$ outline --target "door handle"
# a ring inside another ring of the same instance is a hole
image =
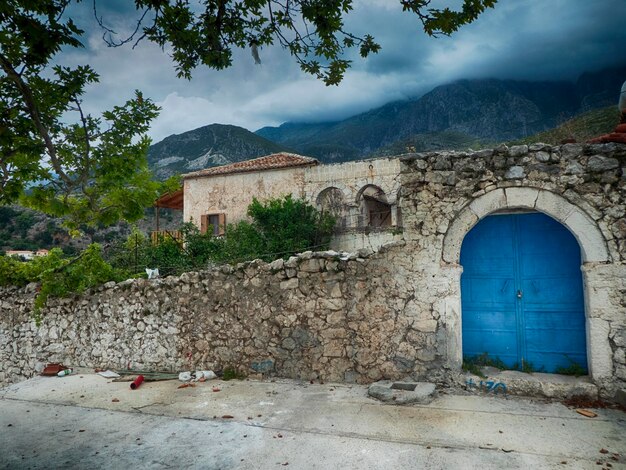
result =
[[[523,296],[523,292],[522,290],[518,290],[516,295],[518,299],[521,299]]]

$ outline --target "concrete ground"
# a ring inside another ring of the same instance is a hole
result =
[[[365,386],[338,384],[305,384],[293,381],[210,381],[179,390],[179,381],[145,383],[133,392],[127,383],[115,383],[89,372],[63,377],[38,377],[0,390],[0,468],[130,468],[267,469],[285,467],[295,469],[392,469],[409,468],[456,469],[551,468],[626,469],[626,414],[617,410],[599,409],[595,418],[584,417],[561,404],[521,398],[486,395],[441,395],[428,405],[398,406],[382,404],[368,397]]]

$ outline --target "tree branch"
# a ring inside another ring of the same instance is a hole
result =
[[[117,35],[117,32],[104,25],[102,16],[98,17],[97,10],[97,0],[93,0],[93,10],[94,16],[98,24],[104,31],[102,38],[105,43],[110,47],[119,47],[132,41],[133,41],[140,29],[147,14],[151,10],[145,9],[140,17],[137,21],[134,31],[127,37],[117,42],[112,39],[113,35]],[[147,36],[145,30],[136,40],[132,47],[133,49],[137,46],[139,42]],[[107,33],[109,37],[107,39]]]
[[[56,149],[47,127],[43,124],[37,104],[30,88],[20,75],[5,56],[0,53],[0,66],[7,75],[9,79],[15,83],[22,96],[28,112],[32,119],[38,132],[43,139],[52,165],[55,171],[66,184],[71,185],[72,181],[63,170],[60,162],[57,156]]]

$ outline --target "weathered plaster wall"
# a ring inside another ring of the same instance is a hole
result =
[[[187,369],[236,366],[247,372],[268,369],[275,375],[298,378],[365,382],[385,378],[453,377],[461,368],[462,324],[459,257],[463,238],[478,220],[498,210],[538,210],[563,223],[578,239],[582,251],[590,372],[606,397],[626,385],[626,145],[568,145],[554,147],[538,144],[474,152],[439,152],[401,156],[399,203],[402,210],[404,240],[371,256],[360,255],[339,261],[335,253],[307,254],[286,262],[258,263],[154,281],[133,281],[107,286],[76,299],[52,300],[40,329],[28,317],[34,292],[3,289],[0,294],[0,360],[5,366],[0,373],[0,381],[13,381],[32,374],[36,361],[60,360],[77,365]]]
[[[226,223],[234,223],[247,218],[247,209],[254,196],[260,200],[280,197],[289,194],[298,197],[304,197],[304,167],[290,168],[252,172],[238,173],[188,179],[184,179],[184,210],[183,217],[185,222],[193,221],[199,225],[201,215],[209,213],[226,213]]]
[[[330,248],[337,251],[341,250],[350,252],[354,252],[362,248],[367,248],[375,251],[379,249],[383,246],[393,242],[403,240],[403,236],[401,230],[395,231],[392,229],[351,229],[349,228],[339,233],[334,234],[330,244]]]
[[[396,211],[398,194],[400,187],[400,161],[396,158],[381,158],[310,167],[305,170],[305,184],[304,189],[306,198],[314,204],[317,200],[319,194],[324,190],[331,187],[339,189],[343,195],[343,199],[346,210],[347,228],[352,228],[360,226],[359,222],[361,214],[359,205],[360,195],[363,189],[370,185],[380,188],[384,193],[388,203],[392,205],[392,226],[399,225]],[[349,249],[349,245],[340,244],[337,240],[336,245],[342,249]],[[371,241],[366,238],[360,247],[366,246]],[[374,238],[373,243],[376,244],[377,234],[373,234]],[[355,243],[349,241],[348,236],[345,236],[346,243]]]

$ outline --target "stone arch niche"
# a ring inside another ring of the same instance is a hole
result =
[[[336,187],[329,187],[322,190],[316,198],[316,202],[318,209],[322,212],[328,213],[336,218],[336,228],[340,230],[346,228],[346,207],[342,190]]]
[[[612,352],[609,341],[609,323],[601,317],[606,307],[602,289],[595,289],[595,283],[599,282],[595,270],[612,261],[606,241],[599,227],[589,214],[563,197],[547,190],[528,187],[516,187],[514,188],[499,188],[472,200],[461,209],[451,223],[444,237],[442,255],[443,266],[450,268],[449,274],[453,296],[449,297],[446,306],[447,323],[450,327],[449,332],[448,358],[451,365],[460,367],[462,360],[462,331],[461,292],[460,284],[462,268],[459,264],[462,243],[465,236],[479,220],[497,211],[522,209],[544,213],[561,223],[574,235],[581,249],[586,325],[588,365],[590,376],[596,381],[610,377],[613,371]]]
[[[389,227],[393,224],[392,217],[392,204],[388,201],[388,197],[380,187],[371,184],[363,187],[359,192],[356,199],[360,214],[358,225],[362,227]]]

